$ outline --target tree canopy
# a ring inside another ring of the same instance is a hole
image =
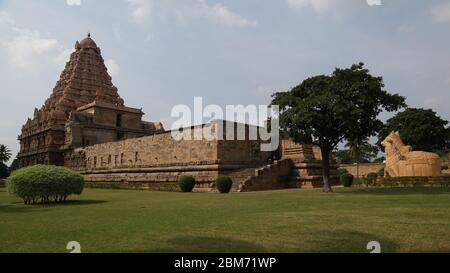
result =
[[[5,163],[10,160],[10,159],[12,155],[11,150],[6,147],[7,146],[3,145],[4,144],[0,145],[0,163]]]
[[[364,66],[363,62],[344,69],[336,69],[332,75],[321,75],[304,80],[301,84],[286,92],[280,92],[273,95],[272,105],[280,105],[280,125],[283,131],[291,137],[298,143],[309,143],[319,146],[322,152],[324,189],[325,193],[331,191],[330,180],[330,153],[343,141],[355,141],[359,143],[368,138],[377,134],[383,127],[383,123],[378,117],[381,112],[385,111],[392,112],[406,106],[404,96],[390,94],[385,90],[382,77],[373,77]]]
[[[5,163],[10,160],[10,159],[12,155],[10,150],[4,145],[0,145],[0,178],[5,178],[9,176],[9,170],[6,164]]]
[[[432,109],[425,109],[407,108],[407,109],[399,113],[387,121],[383,129],[379,135],[379,144],[393,131],[399,131],[401,137],[404,143],[411,146],[416,150],[435,152],[445,149],[449,140],[449,128],[445,128],[449,122],[441,118]]]

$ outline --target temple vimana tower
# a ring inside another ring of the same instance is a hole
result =
[[[35,109],[33,119],[29,119],[23,127],[19,138],[21,145],[19,158],[21,166],[27,166],[37,164],[45,164],[64,165],[64,151],[68,148],[80,147],[113,141],[148,135],[163,130],[161,123],[143,122],[141,119],[144,113],[140,110],[124,106],[124,100],[119,96],[117,88],[113,84],[103,60],[100,49],[89,36],[80,42],[76,42],[75,49],[51,95],[45,102],[41,109]]]
[[[193,175],[199,182],[197,190],[209,191],[214,189],[211,183],[220,175],[230,175],[234,180],[234,191],[265,190],[279,188],[321,186],[321,176],[320,151],[310,145],[298,145],[287,139],[282,139],[279,151],[271,152],[260,151],[262,140],[190,140],[174,141],[171,131],[166,131],[161,123],[143,121],[143,110],[135,108],[127,107],[113,84],[101,54],[101,50],[89,35],[84,40],[75,43],[75,50],[71,55],[52,93],[40,109],[35,109],[33,118],[26,122],[19,137],[20,145],[19,162],[22,167],[39,164],[46,164],[64,166],[79,171],[92,186],[164,189],[174,187],[179,175]],[[196,130],[211,127],[212,131],[223,130],[225,121],[217,121],[197,127],[185,128],[194,134]],[[246,131],[251,127],[246,125]]]

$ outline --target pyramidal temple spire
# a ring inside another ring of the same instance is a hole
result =
[[[21,148],[18,158],[21,167],[39,164],[74,166],[78,160],[72,160],[72,156],[83,156],[75,149],[102,143],[152,135],[158,132],[164,132],[164,128],[161,123],[142,121],[144,113],[141,109],[126,107],[123,100],[119,95],[117,89],[114,85],[106,67],[100,49],[89,33],[84,39],[76,42],[74,50],[51,94],[41,109],[36,109],[32,119],[28,119],[23,127],[19,137]]]
[[[70,113],[80,107],[95,102],[100,102],[123,106],[125,101],[119,96],[117,88],[113,85],[111,76],[109,75],[99,48],[89,33],[88,36],[79,42],[77,41],[75,47],[76,50],[72,53],[51,95],[46,101],[43,107],[36,113],[35,118],[26,124],[23,128],[22,134],[27,134],[32,132],[38,128],[47,127],[51,128],[55,126],[64,127]]]

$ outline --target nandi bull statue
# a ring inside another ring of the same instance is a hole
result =
[[[393,132],[381,143],[385,148],[386,159],[385,176],[388,177],[421,176],[438,176],[442,175],[441,172],[442,161],[438,154],[428,152],[416,151],[412,151],[412,146],[406,146],[402,141],[399,132]]]

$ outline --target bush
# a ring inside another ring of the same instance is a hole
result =
[[[178,180],[179,188],[180,186],[181,191],[186,193],[188,192],[192,192],[196,185],[196,181],[194,177],[190,176],[181,176]]]
[[[443,165],[441,168],[441,170],[445,171],[443,170],[449,170],[449,166],[448,165]]]
[[[79,195],[82,193],[84,186],[84,178],[76,172],[63,167],[37,165],[30,167],[20,169],[12,173],[6,182],[8,192],[23,199],[25,204],[48,203],[54,202],[56,203],[65,202],[70,195],[74,194]]]
[[[354,179],[354,176],[352,174],[348,173],[345,173],[341,175],[340,178],[341,183],[345,186],[343,187],[352,187]]]
[[[342,168],[338,169],[338,170],[341,176],[342,175],[348,173],[349,173],[347,169],[343,168]]]
[[[230,192],[232,188],[233,182],[231,178],[227,176],[221,176],[216,179],[216,186],[220,193],[228,193]]]
[[[381,168],[378,172],[378,177],[384,177],[385,175],[385,168]]]
[[[367,179],[374,180],[378,179],[378,174],[376,173],[370,173],[367,175]]]
[[[367,184],[367,186],[372,186],[376,184],[378,178],[378,174],[376,173],[369,173],[366,178]]]
[[[427,177],[387,177],[379,179],[379,185],[385,187],[414,187],[435,186],[445,186],[445,182],[450,181],[450,176],[445,177],[435,177],[431,178]]]

